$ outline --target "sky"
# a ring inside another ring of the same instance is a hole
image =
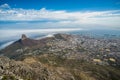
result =
[[[32,32],[40,32],[44,32],[47,30],[51,32],[54,31],[66,31],[81,30],[98,29],[103,29],[120,30],[120,0],[0,0],[0,35],[1,33],[0,39],[2,39],[4,37],[17,34],[29,32],[30,33],[32,29]]]
[[[51,28],[74,28],[91,29],[120,29],[120,0],[0,0],[0,29],[32,29]]]

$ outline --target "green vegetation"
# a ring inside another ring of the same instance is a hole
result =
[[[4,75],[2,79],[0,80],[19,80],[17,79],[13,76],[8,75]]]

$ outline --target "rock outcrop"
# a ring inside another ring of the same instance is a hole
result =
[[[21,40],[23,40],[27,39],[27,36],[24,34],[22,34]]]
[[[67,79],[71,80],[75,80],[71,73],[67,72],[63,67],[63,69],[59,68],[55,69],[57,68],[50,68],[45,66],[38,61],[37,61],[32,57],[30,58],[28,57],[22,61],[18,61],[10,60],[9,58],[5,57],[0,57],[0,76],[9,76],[7,75],[15,77],[16,79],[31,80],[69,80]]]

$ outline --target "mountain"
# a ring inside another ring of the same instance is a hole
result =
[[[66,34],[54,34],[53,36],[49,37],[45,37],[37,40],[29,38],[28,38],[24,33],[21,38],[12,44],[5,48],[0,51],[1,56],[0,59],[0,77],[10,79],[11,77],[16,79],[31,80],[119,80],[120,78],[120,40],[118,39],[102,39],[104,38],[99,39],[95,38],[91,38],[87,36],[76,35]]]
[[[28,38],[25,34],[22,34],[22,35],[21,39],[18,40],[13,43],[0,51],[0,53],[11,58],[13,58],[21,55],[22,54],[17,52],[21,50],[22,52],[22,49],[27,48],[32,48],[36,47],[34,48],[46,46],[44,45],[46,44],[45,41],[50,39],[51,38],[48,39],[48,38],[40,40],[36,40]]]

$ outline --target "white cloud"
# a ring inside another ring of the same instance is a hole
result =
[[[0,11],[0,21],[46,21],[47,23],[48,24],[57,26],[61,25],[62,26],[91,26],[89,25],[94,26],[92,25],[96,26],[100,25],[98,26],[114,27],[120,27],[120,10],[116,10],[104,11],[78,11],[70,12],[63,10],[48,10],[44,8],[40,9],[41,10],[27,9],[16,8],[6,9],[8,10],[1,9],[2,8],[7,7],[11,7],[7,4],[2,4],[4,5],[1,5]],[[45,25],[48,26],[50,25]]]
[[[9,41],[11,42],[8,42],[0,46],[0,49],[2,49],[8,46],[13,43],[15,42],[13,41]]]
[[[57,33],[66,32],[79,31],[84,29],[81,28],[61,28],[57,29],[31,29],[27,30],[29,29],[25,30],[14,29],[10,30],[0,30],[0,34],[1,34],[0,38],[0,42],[4,41],[5,40],[15,39],[20,38],[20,37],[22,34],[35,35],[44,34],[53,33]],[[12,37],[12,38],[11,39],[11,37]]]
[[[1,9],[9,9],[11,7],[9,5],[5,3],[6,4],[1,5],[0,8]]]

